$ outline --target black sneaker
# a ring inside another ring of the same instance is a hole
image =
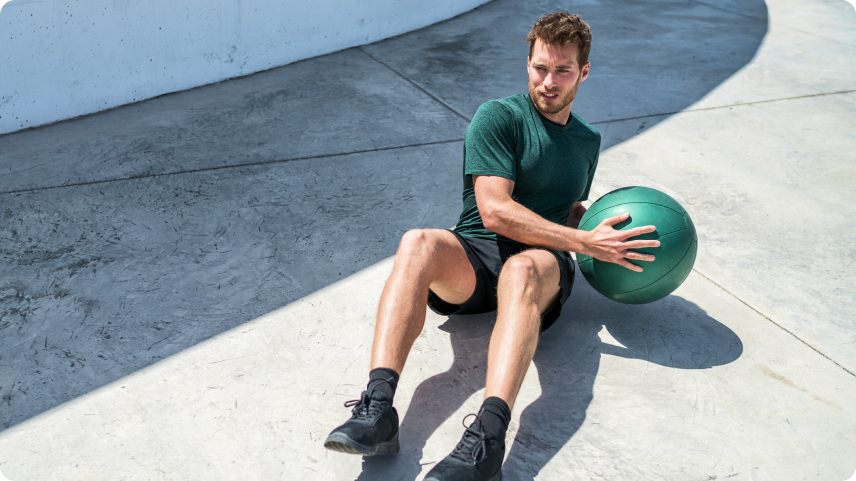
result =
[[[364,456],[385,455],[393,455],[399,452],[400,448],[398,437],[399,418],[397,412],[384,394],[376,391],[363,391],[360,399],[346,402],[345,407],[353,406],[351,419],[331,432],[325,441],[324,445],[327,449],[352,454],[360,454]]]
[[[502,477],[501,468],[505,452],[505,445],[489,430],[483,427],[478,417],[466,430],[461,440],[451,454],[435,466],[427,475],[424,481],[500,481]]]

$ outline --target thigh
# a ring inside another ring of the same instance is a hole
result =
[[[432,229],[422,231],[433,246],[429,268],[432,280],[429,287],[431,291],[447,302],[454,304],[464,304],[472,295],[476,286],[476,278],[475,271],[465,250],[456,236],[448,230]]]
[[[533,296],[541,314],[545,313],[555,302],[561,293],[560,281],[561,277],[560,267],[555,255],[548,250],[540,249],[529,249],[508,258],[504,265],[499,277],[499,293],[511,289],[523,289],[529,285],[534,285]],[[501,294],[498,301],[501,306],[505,300]]]

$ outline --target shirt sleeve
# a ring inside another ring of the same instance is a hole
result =
[[[490,175],[503,177],[516,182],[516,171],[515,152],[516,148],[514,123],[511,113],[498,102],[492,101],[484,104],[480,107],[467,130],[465,141],[464,175]]]
[[[580,202],[588,200],[596,169],[598,164],[599,158],[600,142],[598,142],[598,146],[596,151],[592,162],[589,168],[588,173],[587,182],[583,192],[577,202]]]

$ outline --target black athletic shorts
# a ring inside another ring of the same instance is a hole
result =
[[[558,298],[542,316],[541,323],[541,333],[549,328],[560,315],[562,306],[570,296],[574,280],[575,269],[573,260],[568,252],[555,251],[543,248],[509,244],[492,240],[472,237],[465,237],[451,231],[455,235],[462,245],[475,272],[476,278],[476,288],[471,298],[461,305],[452,304],[445,301],[429,290],[428,305],[435,313],[443,316],[491,312],[497,310],[497,282],[502,267],[508,258],[527,249],[542,249],[552,253],[556,257],[560,270],[560,293]]]

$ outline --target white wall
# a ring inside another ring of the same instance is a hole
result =
[[[242,0],[10,0],[0,9],[0,134],[62,120],[169,93],[248,74],[411,31],[470,10],[489,0],[284,0],[278,1]]]

